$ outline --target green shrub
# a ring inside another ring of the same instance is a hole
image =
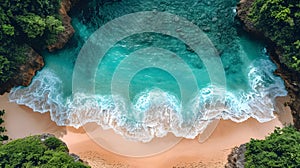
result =
[[[17,15],[16,20],[18,24],[22,29],[22,31],[26,34],[28,38],[34,38],[42,36],[46,27],[45,19],[37,15],[30,13],[29,14],[18,16]]]
[[[51,168],[59,167],[66,168],[83,168],[90,167],[85,165],[81,162],[75,161],[68,153],[61,150],[64,145],[61,141],[54,137],[49,137],[50,140],[42,142],[39,136],[31,136],[21,139],[15,140],[4,145],[0,146],[0,167],[12,168],[19,167],[28,167]],[[55,149],[51,149],[45,144],[51,144],[51,147],[55,147]]]
[[[3,134],[7,131],[6,130],[5,127],[1,126],[2,123],[3,125],[4,121],[2,118],[2,117],[5,113],[5,110],[0,110],[0,145],[2,144],[2,141],[4,141],[8,140],[8,136]]]
[[[10,62],[7,58],[0,55],[0,81],[3,81],[4,82],[8,80],[9,79],[7,75],[8,74],[10,73]]]
[[[255,25],[257,29],[265,33],[265,35],[273,41],[279,47],[281,47],[282,57],[281,61],[285,64],[290,68],[299,72],[300,72],[300,36],[300,0],[255,0],[250,10],[250,13],[248,17]]]
[[[10,0],[3,0],[0,4],[0,74],[0,86],[5,83],[14,76],[18,71],[18,67],[26,62],[27,58],[26,52],[31,48],[29,47],[40,50],[47,45],[55,43],[57,40],[57,35],[63,31],[64,29],[62,22],[58,14],[58,10],[60,6],[60,0],[24,0],[20,1]]]
[[[66,147],[62,141],[54,137],[50,137],[48,138],[44,141],[44,144],[50,149],[64,152],[68,152],[68,148]]]
[[[285,167],[294,168],[300,167],[300,133],[294,127],[291,126],[281,129],[278,128],[264,140],[256,140],[252,139],[246,146],[245,159],[246,159],[245,168],[271,168],[276,167],[281,168]]]

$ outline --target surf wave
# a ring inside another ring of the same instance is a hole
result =
[[[278,96],[284,96],[287,94],[282,80],[272,74],[276,67],[270,60],[262,59],[254,62],[249,68],[248,78],[250,91],[229,92],[229,91],[223,92],[225,88],[214,86],[209,86],[200,90],[197,95],[188,105],[190,109],[183,108],[179,100],[172,94],[159,89],[154,89],[148,90],[138,95],[134,102],[128,105],[122,97],[115,95],[87,95],[83,93],[76,93],[66,98],[63,94],[62,81],[51,70],[46,68],[39,72],[33,80],[29,87],[17,87],[12,89],[9,96],[10,101],[27,106],[40,113],[50,112],[51,118],[58,125],[79,127],[90,122],[94,122],[106,129],[112,129],[117,133],[128,139],[136,141],[149,142],[155,137],[162,137],[171,131],[176,137],[194,138],[203,132],[210,122],[216,119],[229,119],[238,122],[244,121],[251,117],[255,118],[260,122],[267,122],[274,118],[274,113],[275,98]],[[188,120],[182,116],[189,114]],[[225,96],[219,95],[219,93],[225,93]],[[184,110],[189,110],[193,113],[188,113]]]

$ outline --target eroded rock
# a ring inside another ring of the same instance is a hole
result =
[[[73,35],[75,32],[75,31],[71,24],[71,19],[68,15],[67,12],[70,10],[71,6],[71,1],[69,0],[62,0],[61,3],[61,8],[59,9],[59,13],[62,19],[63,27],[64,25],[65,30],[57,36],[57,40],[54,44],[47,46],[48,50],[51,52],[55,51],[55,50],[63,48],[65,45]]]

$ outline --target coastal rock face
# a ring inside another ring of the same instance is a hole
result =
[[[31,47],[27,53],[26,52],[28,59],[29,57],[27,64],[21,66],[20,69],[20,74],[15,78],[16,82],[23,86],[28,86],[30,83],[32,79],[36,72],[37,71],[41,69],[44,65],[44,62],[42,57],[36,52],[35,52]]]
[[[284,80],[286,88],[291,99],[290,100],[290,101],[286,104],[290,106],[292,113],[295,127],[299,130],[300,130],[300,73],[292,70],[290,69],[280,61],[282,57],[282,55],[279,47],[274,44],[276,43],[273,42],[265,36],[263,32],[258,31],[253,24],[252,22],[247,19],[247,15],[251,6],[254,1],[255,0],[243,0],[238,4],[237,9],[237,18],[242,22],[243,26],[244,29],[248,32],[259,38],[264,38],[265,41],[267,41],[268,45],[267,49],[270,56],[273,61],[277,66],[278,68],[275,73],[276,74],[278,75]]]
[[[15,87],[16,86],[28,86],[31,82],[32,79],[35,75],[37,71],[41,69],[44,65],[44,62],[42,57],[30,47],[28,45],[28,52],[26,53],[27,57],[28,58],[26,63],[23,65],[19,67],[19,73],[10,80],[4,84],[2,86],[0,89],[0,94],[4,94],[5,92],[9,92],[11,88]]]
[[[68,15],[67,12],[70,10],[71,6],[71,1],[69,0],[62,0],[61,3],[61,8],[59,9],[59,13],[62,19],[62,22],[65,29],[62,33],[59,34],[57,38],[57,42],[51,45],[47,46],[48,50],[51,52],[56,51],[54,50],[63,48],[68,41],[73,35],[75,31],[71,24],[71,19]]]
[[[19,67],[19,71],[17,75],[12,79],[2,85],[0,89],[0,95],[4,94],[5,92],[9,92],[13,87],[20,86],[28,86],[38,70],[42,69],[44,65],[43,57],[41,56],[35,51],[30,47],[28,45],[28,51],[26,54],[28,58],[28,59],[25,64]],[[70,9],[71,7],[71,3],[75,3],[79,0],[72,0],[72,2],[69,0],[62,0],[61,3],[61,7],[59,11],[59,13],[61,16],[63,24],[65,28],[65,31],[59,34],[57,38],[58,39],[56,43],[47,47],[50,52],[54,51],[54,50],[63,48],[64,46],[73,35],[75,31],[74,30],[71,24],[71,19],[68,15],[67,13]]]
[[[236,147],[235,147],[229,155],[227,161],[228,159],[228,163],[225,166],[225,168],[244,168],[245,160],[245,156],[244,156],[246,149],[246,145],[244,144],[240,145],[242,146]]]
[[[255,0],[241,0],[239,4],[237,6],[237,16],[239,20],[243,23],[243,27],[246,31],[256,35],[262,35],[262,33],[257,30],[252,22],[250,22],[247,18],[248,13],[249,15],[249,10],[251,6],[254,1]]]
[[[288,89],[288,94],[290,98],[290,101],[286,103],[290,107],[293,117],[294,126],[299,130],[300,130],[300,74],[291,70],[290,70],[284,65],[280,63],[279,62],[278,54],[279,56],[280,52],[275,48],[270,48],[269,50],[271,57],[276,63],[278,68],[275,72],[278,75],[284,80],[287,91]]]

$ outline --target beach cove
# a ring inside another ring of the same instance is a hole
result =
[[[10,103],[8,100],[7,94],[0,97],[1,107],[5,108],[7,112],[5,116],[5,126],[8,130],[7,134],[11,139],[21,138],[32,135],[47,133],[50,133],[55,135],[66,143],[71,153],[74,153],[78,155],[91,166],[97,168],[131,167],[135,168],[142,167],[154,167],[161,168],[177,166],[180,167],[223,167],[227,162],[227,155],[231,152],[232,148],[239,145],[248,142],[252,138],[262,139],[267,135],[273,131],[275,127],[282,127],[283,125],[278,118],[266,123],[259,123],[254,118],[241,123],[237,123],[230,121],[221,121],[213,133],[208,140],[201,144],[196,140],[190,140],[184,139],[174,147],[167,151],[153,156],[141,158],[134,158],[117,155],[102,148],[91,139],[89,137],[85,132],[83,128],[77,129],[70,127],[58,127],[50,118],[49,113],[41,114],[33,111],[27,107],[18,105],[14,103]],[[287,112],[281,111],[281,120],[285,119],[285,122],[291,122],[291,115],[282,103],[278,106],[282,110],[287,110]],[[126,144],[122,144],[123,146],[127,148]],[[279,101],[284,102],[285,99]],[[122,140],[122,137],[118,137]]]
[[[199,2],[189,1],[184,2],[162,1],[146,1],[143,5],[137,0],[131,0],[127,2],[106,2],[102,3],[92,0],[88,3],[76,5],[69,13],[75,33],[63,49],[54,52],[42,51],[45,63],[45,67],[37,73],[28,87],[16,87],[0,97],[0,107],[6,110],[4,117],[7,134],[12,140],[32,135],[50,133],[65,142],[69,149],[92,167],[110,168],[169,167],[224,167],[233,148],[254,139],[263,139],[276,128],[292,124],[291,110],[287,105],[294,96],[287,96],[286,79],[277,71],[280,66],[270,59],[265,43],[244,32],[236,19],[236,2],[232,0]],[[183,10],[192,5],[193,10]],[[102,57],[97,56],[105,50]]]

